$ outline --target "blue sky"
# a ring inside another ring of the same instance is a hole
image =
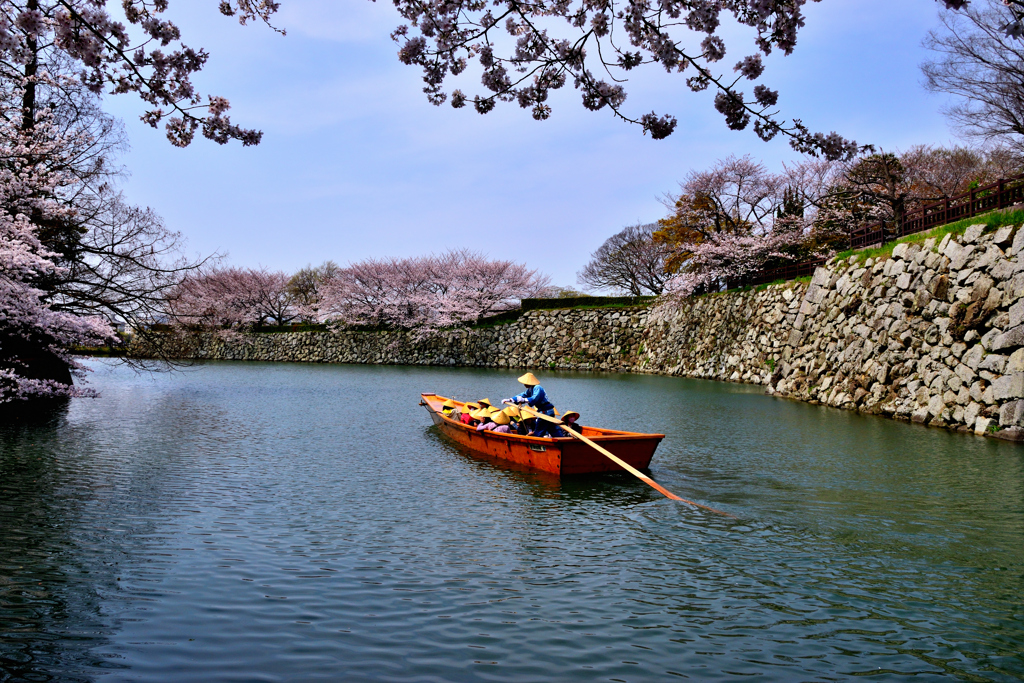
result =
[[[751,131],[731,132],[711,105],[712,93],[691,94],[681,77],[650,69],[628,84],[626,109],[636,115],[653,110],[673,113],[681,123],[667,140],[654,141],[606,113],[585,111],[571,86],[553,98],[553,118],[541,123],[513,104],[486,115],[427,104],[417,69],[399,64],[390,33],[400,21],[387,0],[284,0],[276,23],[289,32],[285,38],[260,25],[241,26],[216,12],[215,3],[172,3],[168,16],[180,26],[187,44],[207,48],[212,59],[197,80],[202,91],[228,97],[235,122],[265,131],[260,147],[222,146],[200,139],[184,150],[171,147],[162,134],[138,122],[142,104],[130,97],[110,97],[106,107],[125,121],[132,148],[123,160],[131,175],[124,187],[130,201],[152,207],[187,237],[190,252],[227,252],[229,263],[292,270],[330,258],[342,264],[369,257],[418,255],[461,246],[524,262],[551,275],[556,284],[574,285],[576,272],[606,238],[629,223],[654,221],[665,213],[657,198],[675,189],[687,170],[706,167],[722,156],[750,154],[775,168],[797,156],[782,139],[763,144]],[[929,57],[920,42],[937,21],[938,4],[933,0],[826,0],[806,6],[807,25],[792,56],[771,55],[761,81],[779,90],[783,115],[802,119],[812,130],[831,131],[891,150],[921,143],[947,144],[956,140],[939,111],[944,101],[923,91],[918,65]],[[723,65],[753,52],[751,41],[733,42]]]

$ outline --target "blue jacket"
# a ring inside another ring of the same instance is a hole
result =
[[[543,437],[549,437],[558,438],[568,436],[561,428],[560,426],[543,420],[537,419],[534,429],[534,436]]]
[[[512,398],[517,402],[521,402],[517,399],[523,399],[525,403],[539,411],[545,411],[550,410],[554,407],[547,397],[544,389],[539,385],[534,385],[522,393]]]

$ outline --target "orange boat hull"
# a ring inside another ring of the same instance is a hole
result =
[[[622,471],[621,467],[583,442],[572,437],[547,438],[495,433],[491,431],[479,431],[442,415],[441,406],[448,398],[432,394],[422,394],[421,405],[425,406],[433,421],[444,435],[465,447],[481,454],[515,463],[522,466],[558,475],[567,475]],[[664,434],[646,434],[596,428],[583,426],[583,434],[637,469],[647,469],[660,441],[664,438]],[[454,401],[461,407],[462,402]]]

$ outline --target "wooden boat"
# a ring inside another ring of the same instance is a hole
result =
[[[444,435],[456,442],[479,453],[557,475],[571,475],[625,470],[614,462],[583,442],[571,437],[555,438],[535,437],[496,433],[492,431],[478,431],[442,414],[442,405],[449,399],[432,393],[424,393],[420,404],[425,406],[433,421]],[[646,434],[582,426],[582,434],[638,470],[647,468],[660,441],[664,438],[664,434]],[[453,401],[461,408],[463,402]]]

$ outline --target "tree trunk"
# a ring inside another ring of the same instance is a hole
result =
[[[24,69],[26,83],[22,99],[22,112],[23,116],[21,128],[26,131],[34,128],[34,117],[36,109],[36,79],[38,71],[38,48],[37,39],[30,35],[26,41],[27,49],[31,56]],[[39,10],[38,0],[29,0],[26,6],[27,11]]]

